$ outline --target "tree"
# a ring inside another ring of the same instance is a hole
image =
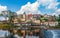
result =
[[[8,15],[10,22],[11,23],[12,23],[14,18],[16,15],[16,13],[9,10],[8,11]]]
[[[56,21],[58,22],[58,25],[60,25],[60,15],[56,17]]]
[[[7,13],[9,12],[5,11],[2,11],[2,13],[0,15],[4,17],[5,17],[6,20],[7,18]]]
[[[21,23],[21,19],[19,18],[18,17],[18,22]]]
[[[58,24],[60,25],[60,16],[59,14]]]
[[[32,20],[28,20],[25,22],[29,23],[32,23]]]

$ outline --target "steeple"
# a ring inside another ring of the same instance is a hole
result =
[[[26,13],[24,11],[23,16],[23,18],[26,18]]]
[[[23,14],[27,15],[26,14],[25,11]]]

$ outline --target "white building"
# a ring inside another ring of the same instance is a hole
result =
[[[58,22],[44,22],[45,25],[54,26],[58,25]]]

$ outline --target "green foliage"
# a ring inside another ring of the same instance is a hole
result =
[[[16,13],[9,10],[8,11],[8,16],[11,24],[12,22],[13,24],[13,20],[16,15],[17,17]]]
[[[45,17],[41,15],[41,18]]]
[[[47,19],[49,18],[44,18],[45,21],[49,20]]]
[[[10,24],[0,24],[0,29],[9,29],[9,30],[13,28],[14,28],[14,26]]]
[[[56,20],[59,22],[60,22],[60,14]]]
[[[40,19],[41,23],[43,20],[47,21],[49,19],[47,18],[43,18],[45,17],[41,18]]]
[[[32,23],[32,20],[28,20],[25,22],[29,23]]]
[[[18,17],[18,22],[21,23],[21,19],[19,18]]]
[[[56,17],[56,22],[57,20],[59,27],[60,25],[60,14],[57,19]]]

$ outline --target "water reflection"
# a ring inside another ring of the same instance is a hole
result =
[[[8,37],[10,34],[11,33],[6,30],[0,30],[0,38],[4,37]]]
[[[43,38],[60,38],[60,30],[44,30],[42,31],[43,33]],[[13,34],[6,30],[0,30],[0,38],[4,37],[9,38],[22,38],[24,37],[17,34]],[[26,35],[26,38],[39,38],[39,36],[30,36]]]
[[[43,34],[44,38],[60,38],[60,30],[45,30]]]

